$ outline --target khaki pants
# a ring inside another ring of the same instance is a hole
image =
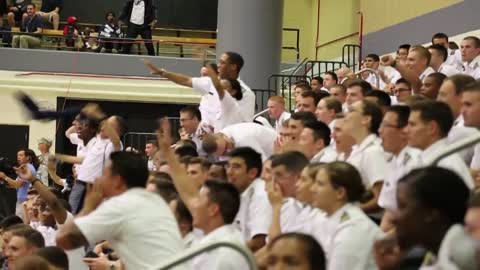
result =
[[[13,37],[12,42],[12,47],[15,48],[32,48],[39,47],[40,45],[40,39],[36,37],[25,35],[21,35],[19,36],[17,35]]]

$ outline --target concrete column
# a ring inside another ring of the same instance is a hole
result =
[[[219,58],[224,51],[233,51],[241,54],[245,61],[245,64],[240,74],[243,81],[252,89],[267,89],[269,76],[273,74],[279,74],[280,70],[282,40],[283,8],[283,0],[218,0],[218,25],[217,48],[217,58]]]

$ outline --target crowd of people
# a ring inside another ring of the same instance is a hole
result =
[[[199,77],[192,77],[157,67],[145,60],[148,70],[177,84],[192,88],[202,96],[199,106],[187,106],[180,110],[180,139],[176,140],[168,118],[158,119],[157,139],[146,142],[144,154],[125,150],[120,139],[126,128],[124,119],[118,115],[106,116],[98,105],[89,104],[82,108],[65,135],[77,148],[77,156],[50,154],[51,140],[39,140],[40,160],[31,149],[21,149],[17,155],[16,175],[0,174],[0,179],[18,192],[16,215],[5,217],[0,223],[2,235],[2,269],[153,269],[179,253],[201,245],[221,241],[230,241],[254,253],[258,269],[370,269],[479,269],[480,258],[480,144],[441,158],[436,164],[431,164],[448,145],[475,135],[480,127],[480,39],[466,36],[459,50],[448,50],[448,35],[434,34],[430,47],[401,45],[395,57],[368,54],[363,66],[375,70],[379,80],[372,73],[363,73],[357,79],[348,68],[327,72],[309,81],[298,81],[291,89],[292,95],[270,97],[267,105],[270,122],[254,117],[256,96],[240,76],[244,63],[242,56],[234,52],[224,52],[216,64],[206,62]],[[225,247],[198,255],[182,265],[180,269],[248,269],[248,262],[238,253]],[[57,161],[74,164],[71,178],[56,174]],[[288,98],[294,99],[295,109],[290,112],[284,107]]]

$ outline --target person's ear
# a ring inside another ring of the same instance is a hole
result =
[[[348,198],[346,189],[343,187],[339,187],[335,189],[336,193],[336,196],[337,200],[341,201],[346,200],[344,201],[348,201]]]
[[[258,176],[258,172],[259,172],[257,168],[252,168],[248,170],[247,173],[250,179],[251,178],[256,178]]]

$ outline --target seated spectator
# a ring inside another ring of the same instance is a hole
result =
[[[208,124],[203,120],[202,116],[201,109],[194,106],[188,106],[180,109],[180,125],[186,133],[188,138],[195,142],[197,151],[202,156],[206,155],[202,148],[202,143],[203,137],[207,134],[213,133],[214,129],[212,125]]]
[[[315,113],[316,107],[322,96],[312,91],[304,91],[295,99],[297,100],[296,107],[296,111],[299,112],[308,112]]]
[[[273,145],[277,135],[275,131],[269,128],[253,123],[242,123],[234,125],[225,128],[218,133],[205,135],[203,139],[202,146],[204,150],[207,154],[211,154],[217,157],[224,157],[235,148],[242,147],[250,147],[262,155],[262,160],[266,160],[273,152]]]
[[[458,46],[457,44],[457,49],[451,49],[449,39],[447,35],[443,33],[437,33],[433,35],[432,40],[432,45],[436,46],[438,45],[443,47],[447,50],[446,52],[447,58],[448,59],[444,60],[445,64],[459,70],[462,68],[462,59],[461,52],[462,51],[458,50]],[[445,75],[450,76],[450,75],[445,74]]]
[[[270,97],[267,104],[268,112],[270,119],[275,120],[275,129],[277,133],[279,133],[283,122],[288,119],[289,119],[291,115],[290,113],[286,111],[285,106],[285,101],[283,97],[279,96],[273,96],[271,97]]]
[[[381,90],[373,90],[369,92],[368,92],[365,98],[365,99],[370,101],[374,103],[381,109],[382,113],[382,116],[386,112],[391,105],[391,99],[389,95],[385,92]]]
[[[207,159],[200,157],[196,157],[198,158],[190,158],[187,164],[187,174],[192,181],[200,188],[205,182],[208,178],[209,169],[211,165],[211,164]]]
[[[368,217],[364,213],[356,204],[364,194],[365,191],[360,174],[352,165],[344,162],[333,162],[320,167],[315,180],[311,188],[312,192],[315,194],[314,205],[325,212],[327,216],[327,220],[315,229],[322,232],[322,238],[320,242],[325,249],[328,265],[327,269],[377,269],[372,252],[374,241],[382,234],[377,225]]]
[[[36,255],[43,258],[47,260],[50,265],[56,269],[61,270],[68,270],[69,268],[69,261],[66,253],[61,249],[57,247],[44,247],[46,248],[41,248],[35,251],[34,255]]]
[[[219,161],[219,162],[212,163],[209,169],[208,174],[208,178],[211,179],[219,180],[223,181],[227,181],[226,168],[227,163],[223,161]]]
[[[343,112],[347,112],[348,110],[348,105],[346,104],[347,90],[346,86],[342,84],[336,84],[330,88],[330,92],[332,96],[333,96],[338,99],[337,100],[341,102],[342,106],[342,110]]]
[[[380,76],[375,76],[373,73],[367,72],[367,78],[364,80],[371,84],[371,88],[381,90],[386,87],[386,83],[384,82]],[[366,56],[364,63],[365,68],[369,68],[374,70],[378,72],[380,64],[380,59],[378,55],[374,54],[370,54]],[[377,79],[378,81],[378,87],[377,84]]]
[[[335,73],[337,76],[338,80],[338,84],[343,84],[353,72],[348,68],[347,67],[343,67],[335,71]]]
[[[14,270],[18,261],[23,257],[34,254],[37,250],[44,247],[45,243],[41,233],[33,229],[28,227],[23,227],[25,228],[20,228],[10,231],[11,237],[6,247],[5,253],[6,259],[7,257],[8,269]]]
[[[180,231],[182,238],[186,248],[190,248],[204,236],[202,231],[193,227],[193,218],[189,210],[183,201],[177,197],[177,198],[171,201],[170,201],[169,205],[177,221]]]
[[[42,5],[40,11],[36,13],[43,18],[45,20],[53,24],[53,30],[57,30],[59,29],[60,17],[60,12],[63,7],[63,0],[43,0]]]
[[[290,269],[295,269],[293,268],[308,270],[323,270],[327,269],[325,255],[324,251],[319,243],[312,237],[308,235],[297,233],[289,233],[280,235],[271,241],[268,246],[268,255],[265,264],[266,269],[281,269],[285,268]]]
[[[172,182],[172,180],[169,174],[162,172],[150,172],[150,174],[147,183],[146,190],[150,192],[154,192],[158,194],[168,203],[173,200],[177,197],[177,193],[175,188]]]
[[[441,86],[446,77],[443,73],[435,72],[434,72],[425,77],[424,81],[421,88],[420,89],[420,94],[428,98],[429,99],[433,99],[433,100],[437,99],[438,93]]]
[[[158,145],[156,141],[157,140],[149,140],[145,145],[145,152],[147,159],[147,164],[149,171],[155,171],[155,169],[156,169],[153,161],[154,157],[154,155],[158,150]]]
[[[460,73],[456,66],[454,66],[447,64],[448,57],[448,53],[446,48],[440,44],[436,44],[429,47],[428,49],[431,55],[430,67],[431,67],[436,71],[434,72],[439,72],[449,77],[456,74]]]
[[[319,76],[313,77],[310,83],[310,86],[313,92],[318,92],[322,91],[323,85],[323,78]]]
[[[474,36],[469,36],[464,38],[461,44],[461,50],[463,66],[464,73],[473,77],[476,79],[480,79],[480,39]]]
[[[121,29],[118,24],[114,11],[108,11],[105,16],[105,23],[102,27],[99,32],[99,52],[102,53],[108,52],[117,53],[120,47],[120,43],[118,43],[118,39],[121,35]]]
[[[288,122],[288,137],[290,141],[296,142],[300,139],[300,135],[306,123],[316,121],[316,118],[314,114],[310,112],[294,112]]]
[[[12,45],[13,48],[23,48],[27,49],[30,48],[39,47],[41,42],[39,37],[43,30],[43,20],[40,16],[35,13],[36,9],[36,5],[32,3],[27,5],[27,14],[28,16],[24,18],[22,25],[22,32],[28,33],[32,35],[17,35],[13,36]]]
[[[355,79],[348,83],[346,94],[346,99],[345,99],[347,106],[351,106],[354,102],[362,100],[366,96],[368,92],[372,90],[372,89],[371,85],[367,82],[363,80],[359,79]]]
[[[335,123],[334,127],[331,133],[331,136],[334,141],[337,154],[337,160],[345,161],[349,158],[352,151],[352,147],[355,145],[355,141],[352,136],[348,133],[344,131],[344,120],[345,116],[342,114],[337,114]]]
[[[318,121],[321,121],[327,125],[332,130],[334,125],[335,119],[335,115],[342,112],[342,104],[336,97],[332,96],[321,99],[318,103],[315,111],[315,115]]]
[[[15,270],[48,270],[52,269],[52,267],[47,260],[39,256],[35,255],[30,255],[25,257],[19,258],[19,259],[15,264],[15,266],[8,269]]]
[[[405,103],[407,97],[411,96],[412,94],[411,84],[406,80],[404,78],[400,78],[400,79],[396,81],[394,87],[393,92],[396,98],[397,103],[401,104]]]
[[[313,163],[318,162],[326,163],[335,161],[337,158],[337,154],[334,149],[330,148],[330,140],[331,134],[330,129],[325,123],[318,121],[306,123],[300,136],[299,145],[303,154]]]
[[[94,188],[86,197],[84,207],[74,221],[66,224],[60,229],[57,235],[57,245],[62,248],[68,250],[87,244],[94,244],[106,239],[113,249],[117,251],[126,269],[141,269],[153,267],[163,262],[168,258],[182,250],[182,242],[175,219],[165,202],[158,195],[150,193],[144,190],[148,177],[148,170],[141,155],[125,152],[114,152],[100,180],[96,182]],[[145,230],[145,224],[149,224],[148,230]]]
[[[323,77],[323,89],[324,89],[329,92],[331,92],[331,88],[335,85],[338,84],[338,78],[336,73],[331,71],[326,71]]]
[[[418,245],[428,250],[430,254],[426,256],[422,268],[427,267],[434,269],[477,269],[479,263],[475,261],[475,253],[472,241],[468,244],[462,240],[461,244],[452,242],[465,237],[465,232],[461,226],[467,209],[467,202],[469,194],[469,189],[458,175],[449,170],[436,167],[427,168],[414,170],[399,181],[397,198],[399,207],[398,214],[394,216],[396,234],[393,238],[397,241],[389,239],[376,243],[376,258],[380,269],[395,269],[397,265],[391,262],[400,262],[403,253],[411,248]]]
[[[199,156],[197,150],[193,147],[189,145],[183,145],[185,146],[181,146],[175,149],[175,153],[179,159],[181,159],[185,157],[197,157]]]
[[[13,27],[17,26],[22,23],[27,15],[27,5],[32,2],[29,0],[15,0],[12,5],[8,7],[8,16],[7,14],[8,21],[8,26]],[[3,11],[0,11],[1,14],[3,14]]]

